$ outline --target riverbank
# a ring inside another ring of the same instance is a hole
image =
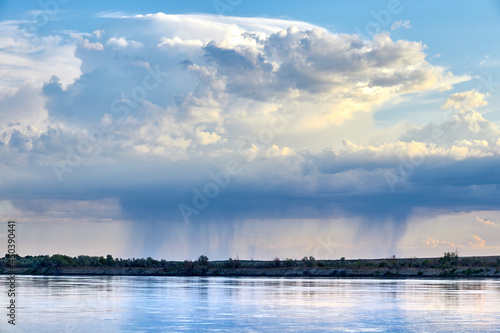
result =
[[[72,268],[46,268],[39,270],[22,268],[4,269],[0,271],[0,274],[31,275],[120,275],[143,276],[212,276],[273,277],[408,277],[417,278],[421,277],[425,278],[434,277],[481,277],[498,278],[500,275],[498,268],[481,268],[473,269],[461,267],[450,269],[399,269],[395,268],[379,269],[346,269],[324,268],[271,268],[251,269],[247,268],[235,269],[210,269],[194,270],[188,273],[180,271],[171,271],[160,268],[112,268],[74,267]]]
[[[71,267],[64,267],[63,264],[53,265],[9,268],[5,267],[0,268],[0,274],[33,275],[127,275],[150,276],[219,276],[268,277],[407,277],[415,278],[454,277],[482,277],[495,278],[500,277],[500,256],[478,257],[466,257],[462,258],[445,256],[441,258],[410,258],[368,259],[346,260],[342,258],[338,260],[317,260],[311,257],[300,260],[289,259],[282,261],[278,259],[271,261],[239,260],[213,261],[204,260],[193,261],[156,261],[148,258],[150,264],[145,260],[141,267],[119,267],[126,261],[114,260],[107,266],[98,267],[78,266],[74,263]]]

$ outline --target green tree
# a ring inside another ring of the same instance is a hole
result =
[[[275,267],[279,267],[281,266],[281,262],[279,258],[280,257],[276,257],[273,259]]]
[[[442,265],[448,264],[452,266],[454,265],[458,265],[458,261],[459,257],[458,255],[458,251],[454,251],[456,252],[445,252],[443,256],[443,257],[440,258],[439,261]]]
[[[200,255],[197,260],[197,262],[200,266],[204,267],[208,267],[209,258],[208,257],[204,255]]]
[[[113,255],[108,254],[106,258],[106,265],[109,267],[113,267],[115,265],[115,261],[112,256]]]

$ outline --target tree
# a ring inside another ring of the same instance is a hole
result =
[[[50,259],[51,262],[53,267],[66,267],[73,266],[73,261],[71,257],[65,255],[57,254],[55,255],[53,255]]]
[[[204,255],[200,255],[197,260],[197,262],[200,266],[205,267],[209,266],[208,265],[209,259],[208,257]]]
[[[106,263],[108,267],[113,267],[115,263],[115,261],[112,256],[113,255],[108,254],[106,258]]]
[[[311,267],[315,267],[316,265],[316,261],[314,257],[312,256],[306,257],[308,256],[304,256],[302,259],[302,262],[304,266]]]
[[[459,259],[458,255],[458,251],[454,251],[456,252],[445,252],[443,256],[439,260],[441,264],[445,264],[448,263],[453,266],[458,264],[458,259]]]
[[[281,262],[279,258],[277,257],[276,257],[273,259],[275,267],[279,267],[281,266]]]
[[[295,263],[296,261],[290,258],[286,258],[284,264],[285,267],[294,267],[295,265]]]

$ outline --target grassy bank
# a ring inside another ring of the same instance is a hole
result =
[[[301,260],[276,258],[270,261],[229,259],[221,261],[211,261],[205,256],[201,256],[195,261],[176,261],[156,260],[151,258],[141,259],[115,259],[111,256],[103,257],[95,257],[85,256],[71,257],[62,255],[14,257],[14,268],[10,266],[9,257],[0,258],[0,274],[63,275],[144,275],[167,276],[254,276],[315,277],[500,277],[500,256],[474,257],[459,258],[455,253],[446,253],[442,258],[404,258],[366,259],[347,260],[343,258],[336,260],[317,260],[312,257],[305,257]]]

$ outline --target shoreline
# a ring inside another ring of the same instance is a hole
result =
[[[72,258],[62,255],[31,257],[18,257],[17,265],[13,267],[7,264],[0,266],[0,275],[71,276],[168,276],[189,277],[193,276],[208,277],[224,276],[229,277],[279,277],[302,278],[312,277],[333,278],[500,278],[500,256],[470,257],[459,258],[446,253],[442,258],[409,258],[363,259],[347,260],[343,258],[336,260],[317,260],[312,257],[305,257],[301,260],[287,259],[282,261],[277,258],[271,261],[257,260],[244,260],[234,259],[214,261],[209,261],[205,256],[201,256],[197,261],[172,261],[148,259],[113,259],[110,255],[106,258],[82,256]],[[77,259],[94,259],[95,265],[87,265],[84,260]]]
[[[36,270],[25,268],[18,268],[4,269],[0,270],[0,275],[22,275],[45,276],[152,276],[179,277],[277,277],[300,278],[318,277],[325,278],[382,278],[386,279],[397,278],[500,278],[500,273],[498,268],[486,267],[474,269],[462,267],[450,269],[376,269],[372,270],[358,269],[314,268],[286,268],[244,269],[217,269],[195,270],[189,273],[176,271],[171,271],[160,268],[105,268],[83,267],[64,268],[48,268],[41,270]]]

